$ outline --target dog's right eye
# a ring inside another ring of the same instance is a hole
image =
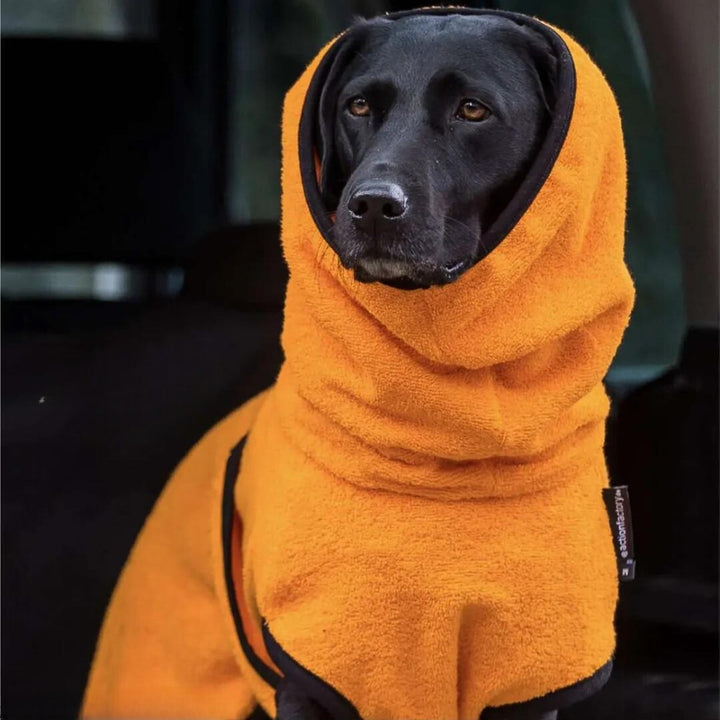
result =
[[[370,115],[370,107],[368,102],[363,96],[358,96],[351,99],[348,103],[348,111],[353,115],[359,117],[364,117]]]
[[[474,122],[479,122],[486,119],[490,114],[490,110],[477,100],[469,98],[465,98],[460,104],[456,112],[456,117],[459,119]]]

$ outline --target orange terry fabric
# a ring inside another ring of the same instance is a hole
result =
[[[310,81],[331,44],[320,53],[287,96],[283,118],[282,239],[290,274],[282,339],[286,360],[275,385],[205,437],[177,472],[149,520],[123,574],[104,625],[83,709],[85,717],[245,716],[256,700],[274,715],[273,689],[250,667],[234,633],[222,583],[218,529],[210,521],[220,511],[221,457],[250,428],[234,498],[242,526],[242,605],[258,629],[265,622],[282,649],[348,699],[364,720],[476,720],[484,708],[520,702],[572,685],[592,675],[613,656],[617,575],[610,528],[600,490],[609,483],[602,449],[608,402],[602,381],[628,321],[634,292],[623,257],[626,172],[620,120],[615,100],[598,68],[572,39],[559,32],[572,57],[577,85],[569,127],[544,184],[510,232],[491,253],[452,285],[413,292],[357,283],[340,265],[312,217],[299,164],[298,130]]]
[[[221,515],[222,475],[230,448],[250,427],[265,396],[258,396],[233,413],[206,434],[176,469],[141,532],[120,577],[102,626],[80,716],[90,718],[246,718],[258,703],[243,675],[251,673],[237,643],[224,585],[221,541]]]

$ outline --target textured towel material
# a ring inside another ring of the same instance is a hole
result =
[[[552,166],[533,169],[541,185],[499,243],[484,259],[451,285],[410,292],[355,281],[326,245],[299,158],[309,111],[306,99],[321,61],[343,38],[326,46],[287,95],[283,118],[282,241],[290,272],[282,340],[286,358],[276,384],[210,432],[179,467],[148,521],[120,579],[102,631],[83,709],[85,717],[245,717],[257,702],[274,715],[274,688],[253,668],[240,647],[224,589],[219,524],[223,468],[229,450],[249,430],[235,491],[238,524],[234,532],[242,566],[238,600],[260,646],[263,621],[286,653],[345,697],[365,720],[477,720],[483,708],[530,700],[590,677],[613,656],[617,574],[609,523],[601,493],[609,482],[602,448],[609,403],[602,382],[628,321],[635,292],[623,256],[626,173],[620,118],[613,95],[597,67],[573,40],[559,31],[575,80],[570,119],[557,148],[545,149]]]

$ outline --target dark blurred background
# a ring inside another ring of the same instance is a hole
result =
[[[274,379],[282,359],[279,338],[286,273],[278,241],[280,116],[283,95],[323,43],[359,16],[411,8],[414,3],[348,0],[4,0],[2,12],[2,718],[72,717],[76,714],[105,606],[134,537],[173,467],[207,428]],[[534,14],[566,30],[590,51],[616,92],[623,119],[629,166],[627,257],[639,292],[633,320],[606,382],[613,398],[606,449],[614,483],[630,485],[639,576],[621,587],[616,673],[598,697],[560,714],[561,720],[717,718],[718,432],[717,0],[585,0],[500,0],[475,4]]]

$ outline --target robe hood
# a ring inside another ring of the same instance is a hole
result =
[[[625,156],[618,108],[609,86],[587,54],[568,35],[532,19],[511,13],[432,8],[421,12],[440,14],[472,13],[501,15],[529,25],[546,37],[557,57],[557,98],[546,139],[514,197],[481,239],[488,254],[451,285],[411,291],[357,282],[332,251],[332,215],[323,204],[318,185],[313,140],[321,88],[334,60],[352,39],[352,29],[324,48],[287,95],[283,118],[282,243],[290,273],[282,341],[286,359],[279,381],[281,421],[297,443],[329,471],[359,485],[448,498],[502,496],[528,492],[563,480],[589,450],[602,448],[608,403],[602,382],[628,321],[635,291],[623,255],[626,184]],[[319,434],[326,438],[321,447],[310,437]]]

